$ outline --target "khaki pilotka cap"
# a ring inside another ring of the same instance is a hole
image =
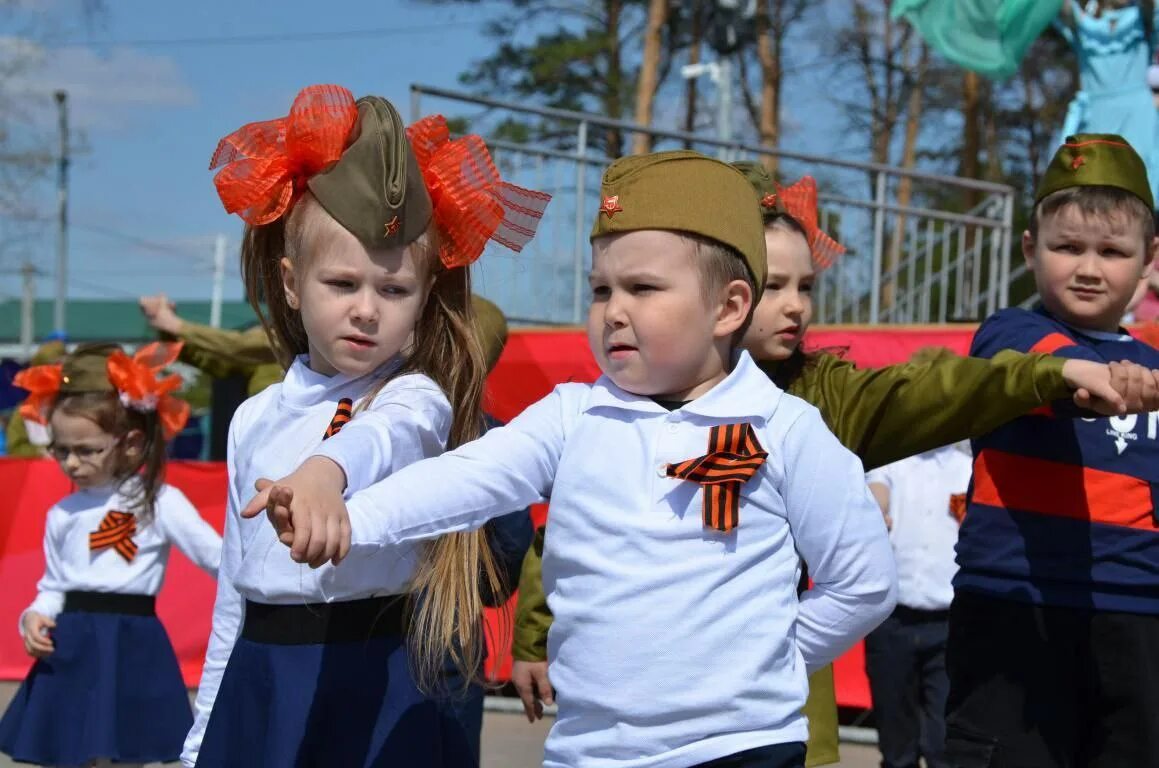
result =
[[[471,300],[475,319],[473,325],[473,329],[483,351],[486,364],[486,369],[489,373],[497,363],[504,349],[508,336],[508,328],[506,320],[500,308],[483,297],[473,294]]]
[[[60,396],[98,392],[112,392],[116,389],[109,379],[107,365],[110,354],[121,349],[116,344],[95,343],[81,345],[61,360],[62,372]]]
[[[767,259],[762,215],[751,185],[742,173],[732,166],[693,151],[680,150],[631,156],[619,159],[606,169],[601,186],[601,203],[591,234],[592,240],[602,236],[641,230],[667,230],[696,234],[733,248],[743,257],[755,282],[754,304],[759,300],[767,278]]]
[[[312,194],[328,213],[368,248],[401,247],[414,242],[427,230],[432,214],[432,203],[415,155],[407,139],[402,118],[391,103],[377,95],[358,99],[357,137],[331,167],[311,177],[307,183]]]
[[[1035,195],[1036,205],[1049,195],[1064,189],[1085,186],[1104,186],[1118,188],[1135,195],[1145,203],[1149,210],[1154,210],[1154,202],[1145,164],[1139,155],[1123,137],[1113,134],[1080,134],[1067,137],[1065,143],[1057,150],[1041,180]]]
[[[766,222],[770,219],[780,214],[788,214],[781,203],[781,197],[778,192],[774,178],[762,164],[755,162],[744,161],[732,163],[732,166],[743,174],[756,194],[762,215],[762,219]],[[775,200],[771,206],[766,206],[761,202],[770,196],[774,196]]]

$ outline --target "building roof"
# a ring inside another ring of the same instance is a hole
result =
[[[149,341],[156,338],[156,332],[148,326],[135,300],[70,300],[67,305],[66,314],[67,337],[70,342],[108,341],[123,342]],[[0,301],[0,344],[19,343],[21,331],[21,302],[17,300]],[[258,321],[247,302],[230,301],[222,303],[221,324],[223,328],[245,328]],[[34,306],[33,340],[38,343],[53,331],[54,303],[50,300],[37,300]],[[197,323],[208,324],[210,317],[210,301],[180,301],[176,308],[182,318]]]

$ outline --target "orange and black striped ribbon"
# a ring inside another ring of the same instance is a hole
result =
[[[323,440],[327,439],[335,435],[351,420],[353,403],[352,399],[348,398],[342,398],[339,402],[336,412],[324,434]]]
[[[112,547],[127,562],[132,562],[137,552],[138,548],[132,537],[136,532],[136,523],[135,516],[129,513],[117,511],[109,511],[102,520],[97,530],[90,533],[89,542],[91,551]]]
[[[740,488],[760,469],[768,455],[761,447],[750,423],[715,426],[710,430],[709,451],[706,455],[667,466],[667,476],[692,481],[703,485],[703,521],[705,526],[723,532],[729,532],[739,525]]]

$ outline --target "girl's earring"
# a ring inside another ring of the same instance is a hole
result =
[[[298,310],[298,303],[296,297],[287,294],[286,301],[289,307],[294,310]]]

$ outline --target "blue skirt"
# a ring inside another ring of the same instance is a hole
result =
[[[154,616],[65,611],[58,616],[53,634],[55,649],[51,655],[36,662],[0,722],[0,749],[17,761],[56,766],[83,766],[97,759],[136,763],[176,761],[193,720],[188,696],[171,643],[160,621]]]
[[[302,620],[289,623],[275,617],[267,623],[268,632],[251,632],[251,621],[260,607],[247,602],[246,622],[228,661],[198,755],[197,768],[473,768],[478,765],[471,741],[448,701],[427,696],[416,685],[403,632],[364,632],[314,643],[277,635],[293,635],[312,610],[342,609],[342,603],[319,606],[286,606],[280,613]]]

